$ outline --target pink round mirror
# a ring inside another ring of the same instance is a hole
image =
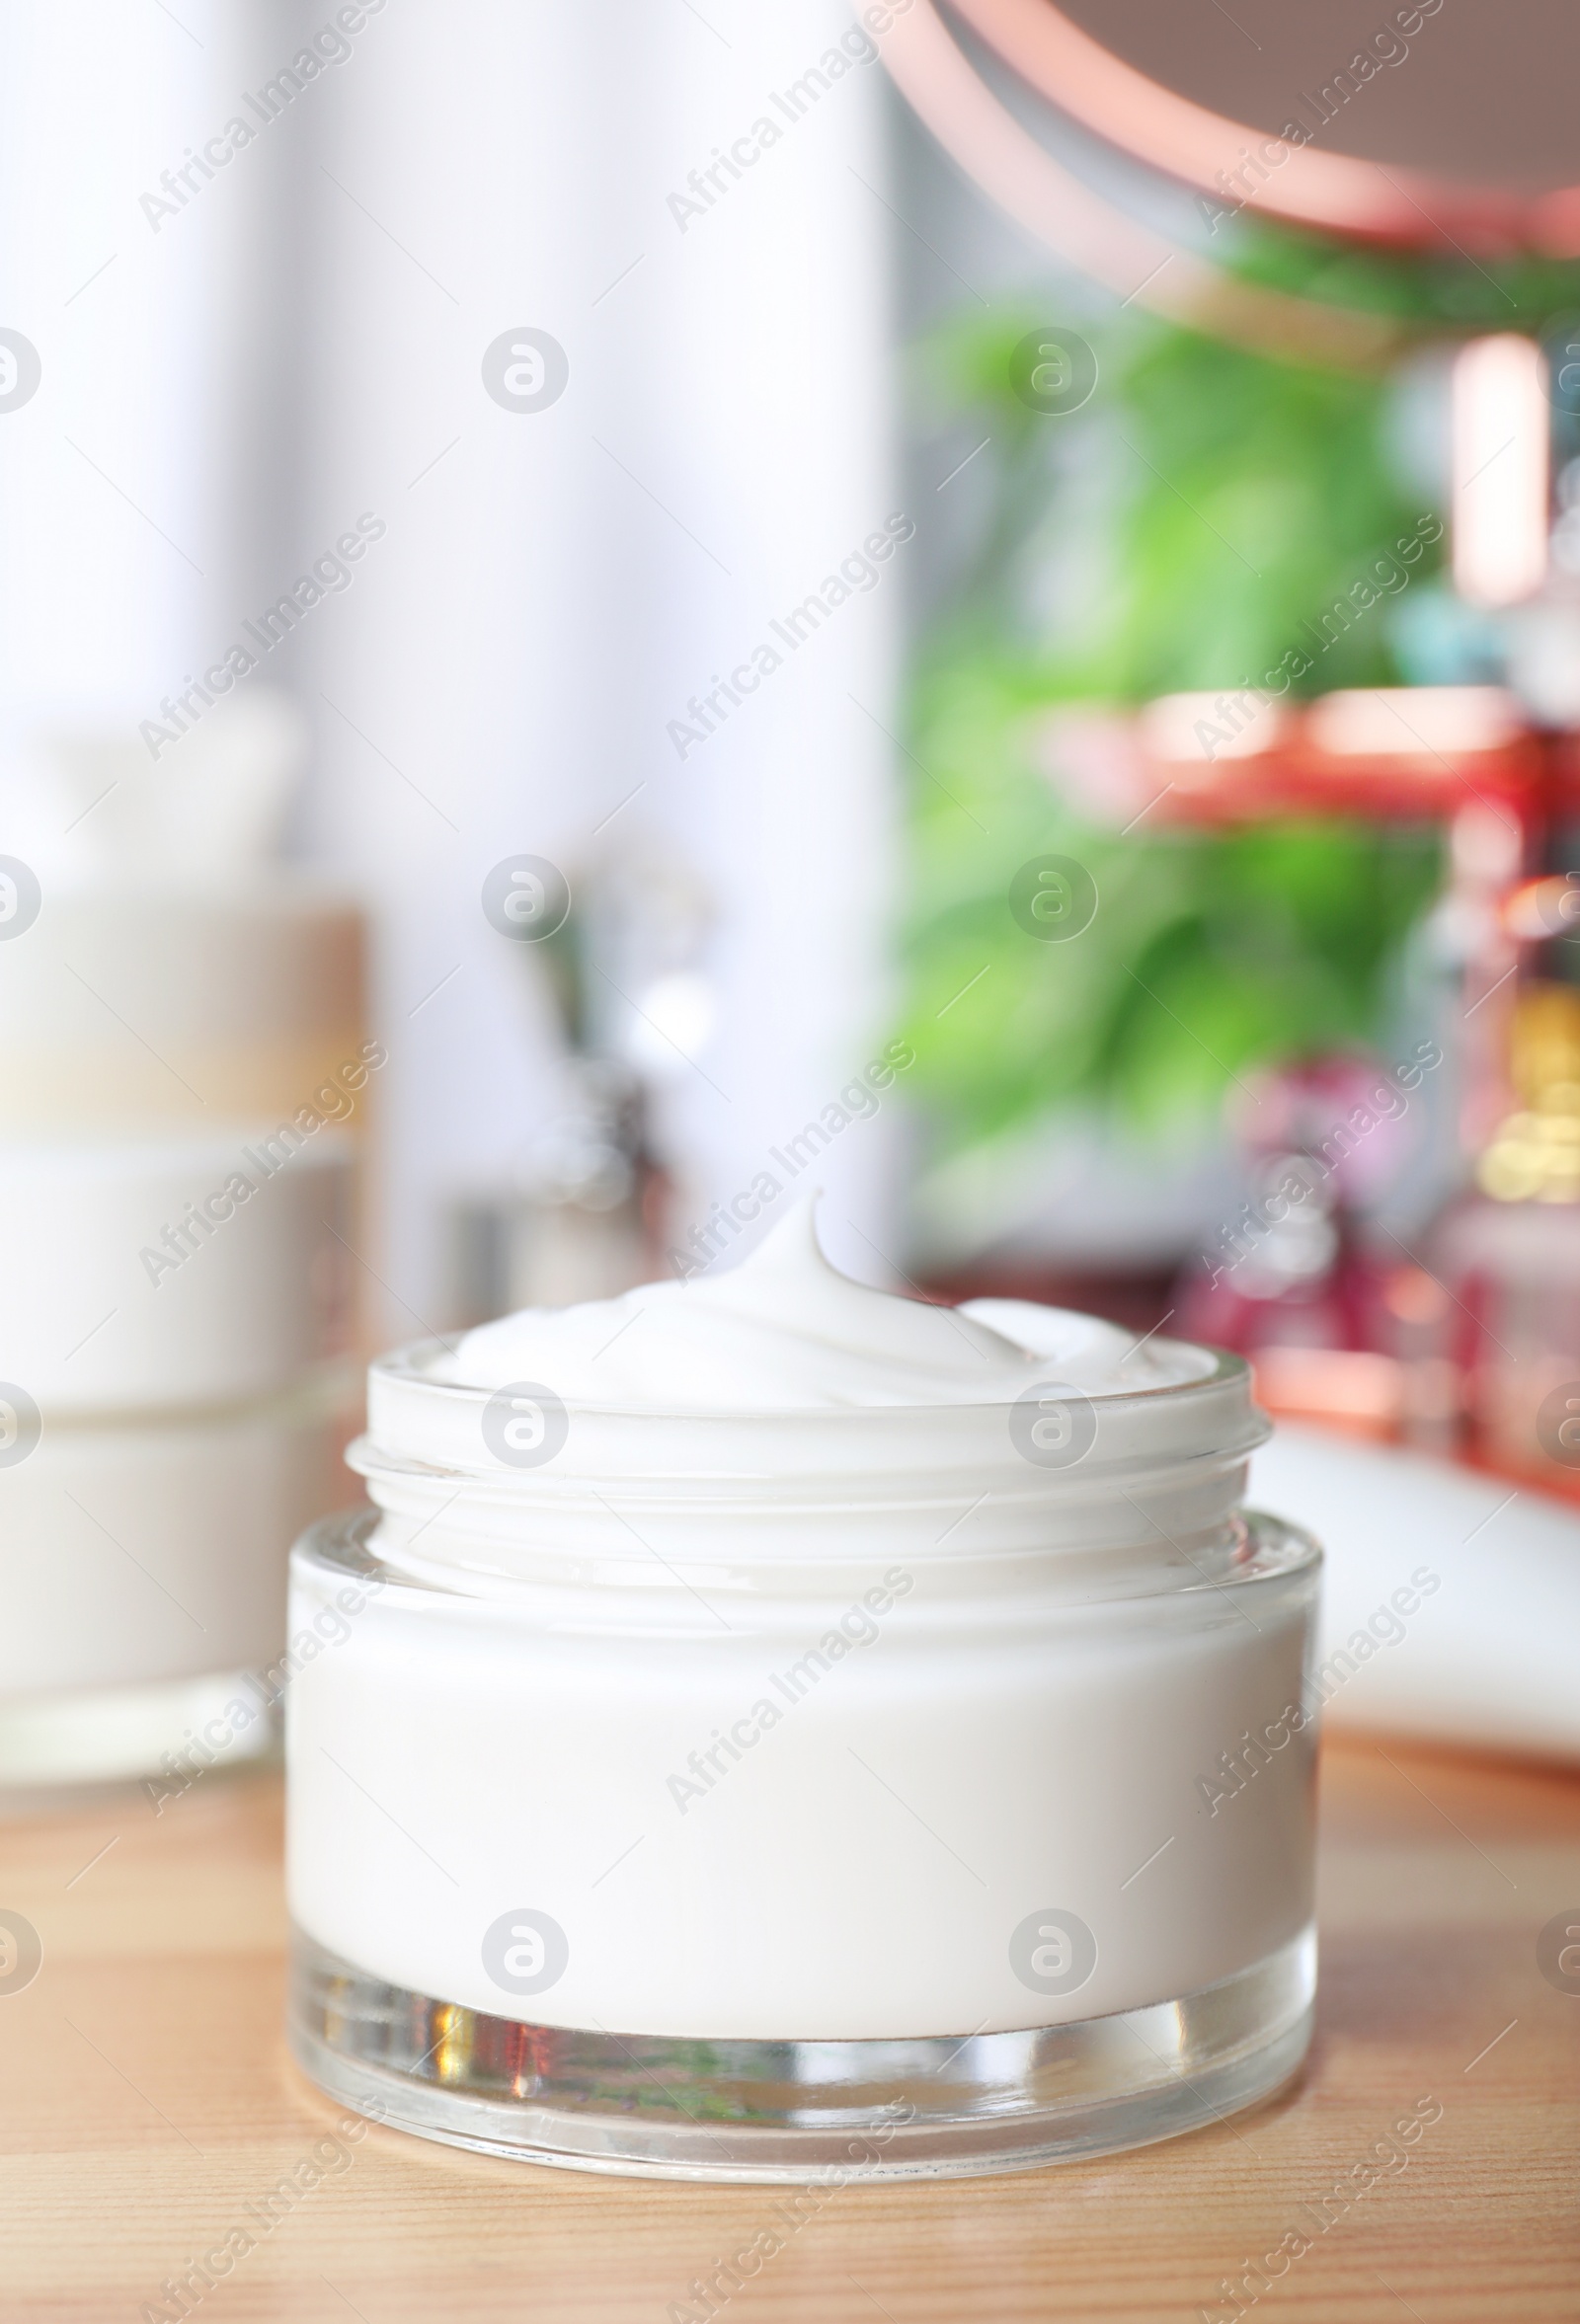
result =
[[[1135,158],[1203,192],[1333,232],[1379,235],[1418,245],[1465,240],[1482,249],[1524,247],[1563,256],[1580,252],[1580,145],[1572,95],[1580,80],[1580,13],[1560,0],[1423,0],[1386,7],[1378,0],[1329,0],[1319,9],[1267,0],[952,0],[957,14],[1046,102]]]

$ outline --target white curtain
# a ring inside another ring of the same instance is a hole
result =
[[[0,8],[0,324],[38,350],[38,388],[14,407],[0,394],[0,776],[40,727],[136,727],[232,641],[238,621],[292,554],[286,522],[299,372],[291,276],[305,106],[291,108],[222,164],[191,162],[293,51],[297,11],[246,0],[176,0],[177,14],[106,0],[7,0]]]
[[[390,1037],[390,1282],[419,1311],[439,1300],[437,1226],[448,1194],[507,1169],[558,1099],[521,959],[483,919],[478,891],[493,863],[528,851],[573,868],[616,848],[691,877],[712,927],[690,972],[715,1021],[693,1009],[641,1035],[664,1082],[660,1126],[696,1213],[748,1184],[776,1144],[827,1104],[885,1028],[881,929],[888,909],[894,672],[903,549],[703,744],[678,752],[669,728],[894,511],[882,68],[850,56],[804,88],[804,118],[774,104],[851,31],[838,0],[771,15],[741,0],[650,6],[471,0],[442,12],[397,11],[329,90],[327,177],[314,187],[317,329],[313,508],[325,539],[366,505],[390,526],[324,628],[314,686],[322,761],[314,833],[326,860],[368,875],[382,916],[381,1009]],[[866,1121],[829,1150],[830,1244],[871,1268],[889,1124]],[[522,325],[547,333],[566,350],[569,384],[548,408],[520,414],[490,400],[481,373],[486,349]],[[767,117],[784,131],[733,179],[713,159]],[[711,207],[691,215],[688,174],[713,166]]]

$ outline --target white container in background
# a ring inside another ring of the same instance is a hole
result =
[[[337,1630],[288,1697],[290,1903],[300,1942],[292,2026],[298,2057],[335,2094],[420,2131],[536,2159],[702,2177],[802,2177],[842,2157],[852,2129],[877,2141],[872,2168],[908,2174],[992,2170],[1155,2138],[1252,2101],[1295,2070],[1310,2032],[1314,1721],[1304,1708],[1319,1555],[1305,1535],[1239,1511],[1247,1455],[1266,1433],[1240,1360],[1016,1302],[944,1310],[859,1288],[827,1268],[803,1210],[732,1273],[557,1313],[529,1312],[372,1366],[368,1433],[354,1453],[377,1511],[314,1529],[296,1552],[291,1633]]]
[[[286,1119],[362,1064],[359,1088],[365,1088],[363,921],[359,905],[341,892],[273,872],[202,885],[161,886],[142,874],[130,884],[71,886],[45,879],[36,921],[0,951],[0,1127],[9,1135],[105,1134],[111,1124],[182,1123],[201,1135],[218,1123]]]
[[[268,1746],[278,1688],[268,1681],[284,1645],[286,1560],[291,1537],[333,1487],[351,1403],[344,1377],[329,1371],[270,1400],[173,1417],[45,1424],[21,1460],[0,1455],[0,1786],[152,1774],[198,1743],[197,1758],[245,1756]],[[223,1716],[239,1698],[253,1707],[250,1719]]]
[[[331,1125],[306,1128],[265,1123],[255,1127],[115,1140],[33,1140],[0,1145],[0,1380],[24,1391],[46,1419],[224,1403],[275,1393],[315,1363],[345,1352],[350,1335],[355,1141]]]

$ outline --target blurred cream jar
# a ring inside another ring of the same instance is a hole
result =
[[[1308,2041],[1312,1992],[1313,1725],[1304,1709],[1320,1554],[1304,1535],[1239,1509],[1248,1454],[1267,1435],[1240,1360],[1016,1301],[938,1307],[855,1285],[824,1261],[804,1206],[734,1272],[559,1312],[529,1311],[372,1365],[368,1433],[352,1451],[375,1508],[312,1529],[294,1554],[290,1636],[315,1642],[287,1692],[293,2046],[306,2070],[337,2096],[424,2133],[537,2161],[723,2180],[985,2172],[1157,2139],[1256,2100],[1293,2073]]]
[[[287,1549],[309,1514],[333,1499],[358,1381],[344,1357],[350,1327],[345,1237],[354,1196],[355,1146],[332,1129],[286,1161],[274,1129],[236,1128],[9,1139],[0,1144],[0,1798],[53,1784],[139,1778],[172,1791],[208,1767],[269,1749],[276,1732],[267,1674],[283,1642]]]

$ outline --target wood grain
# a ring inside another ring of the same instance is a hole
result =
[[[1537,1934],[1558,1910],[1580,1906],[1580,1778],[1351,1741],[1329,1747],[1323,1769],[1320,2027],[1309,2071],[1296,2089],[1256,2114],[1141,2153],[986,2181],[842,2190],[720,2312],[733,2323],[817,2317],[840,2324],[1096,2318],[1115,2324],[1234,2315],[1220,2285],[1240,2276],[1243,2312],[1319,2324],[1473,2324],[1580,2317],[1580,2004],[1539,1974]],[[27,1990],[0,1998],[0,2315],[9,2324],[75,2324],[179,2312],[160,2285],[224,2237],[340,2119],[294,2070],[283,2052],[278,1781],[268,1774],[208,1779],[157,1817],[134,1790],[0,1822],[0,1905],[28,1914],[43,1936],[44,1967]],[[374,2130],[189,2312],[216,2324],[532,2318],[536,2324],[702,2316],[687,2286],[765,2223],[780,2191],[672,2186],[513,2166]],[[1319,2228],[1310,2209],[1420,2098],[1442,2105],[1407,2161]],[[1311,2245],[1252,2301],[1243,2273],[1293,2228]]]

